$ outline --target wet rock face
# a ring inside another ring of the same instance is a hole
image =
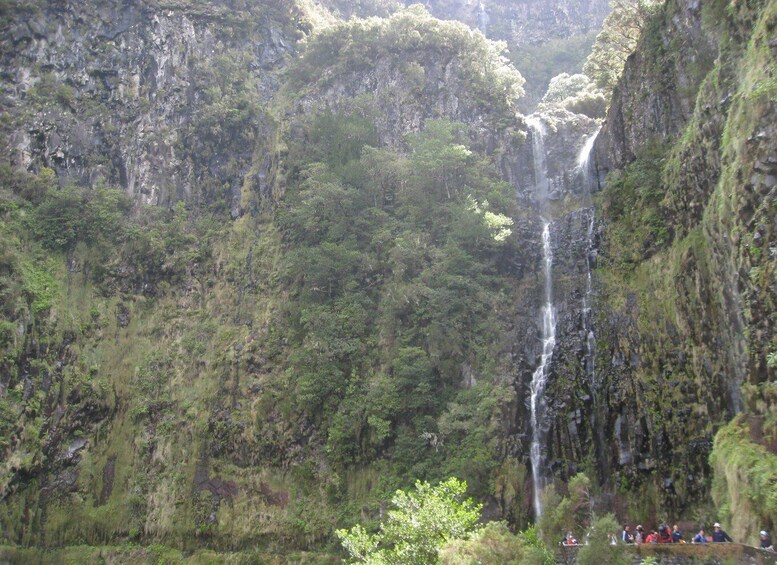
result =
[[[62,183],[95,184],[101,182],[122,186],[138,200],[159,205],[190,197],[199,184],[212,177],[237,187],[249,165],[251,147],[247,140],[255,136],[261,125],[258,112],[238,120],[238,111],[250,114],[247,101],[231,97],[230,84],[236,81],[255,82],[258,100],[267,100],[278,87],[273,73],[293,50],[293,30],[258,9],[245,15],[249,20],[239,24],[228,19],[229,7],[218,3],[204,7],[179,6],[162,9],[148,3],[134,2],[49,2],[40,12],[18,9],[7,33],[2,35],[2,66],[8,70],[0,79],[3,96],[0,105],[8,118],[2,127],[6,138],[0,148],[5,161],[32,171],[45,166],[54,169]]]
[[[596,130],[598,126],[595,120],[582,114],[577,114],[561,109],[556,109],[531,115],[535,120],[542,124],[542,132],[548,187],[547,198],[553,202],[563,200],[566,196],[584,197],[586,192],[593,187],[587,186],[578,162],[580,152],[587,140]],[[516,159],[518,170],[518,177],[517,189],[520,196],[536,201],[542,197],[534,193],[538,181],[532,157],[534,149],[533,137],[538,134],[530,129],[529,134],[531,142],[523,145]]]
[[[775,332],[772,321],[777,293],[760,275],[774,272],[774,212],[774,185],[770,178],[775,145],[775,102],[747,94],[748,80],[759,82],[764,65],[773,65],[775,54],[768,51],[769,34],[758,34],[759,18],[769,17],[759,8],[742,7],[724,16],[713,13],[714,6],[692,0],[670,1],[648,26],[634,56],[629,59],[595,150],[601,173],[622,168],[636,160],[637,171],[659,155],[656,194],[659,210],[672,232],[654,258],[646,257],[630,271],[641,280],[631,280],[618,273],[617,247],[608,242],[607,218],[603,218],[604,275],[615,278],[607,291],[611,297],[599,299],[597,364],[609,414],[603,412],[606,437],[615,439],[606,449],[609,470],[620,479],[654,490],[664,508],[678,509],[709,497],[712,472],[708,462],[715,431],[738,411],[767,410],[768,402],[753,389],[741,388],[742,383],[760,384],[768,380],[765,353],[773,347]],[[636,208],[633,216],[645,215],[645,209]]]

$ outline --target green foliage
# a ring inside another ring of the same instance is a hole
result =
[[[632,562],[631,557],[626,553],[625,545],[618,543],[613,544],[611,540],[616,539],[620,528],[613,514],[608,514],[594,521],[589,531],[586,545],[580,549],[577,559],[580,565],[627,565]]]
[[[596,87],[586,75],[582,74],[569,75],[565,72],[551,79],[548,89],[539,106],[539,110],[546,110],[555,107],[560,107],[575,113],[581,113],[593,118],[603,118],[606,110],[606,101],[603,92]]]
[[[349,531],[337,530],[336,534],[347,551],[357,562],[379,564],[425,565],[436,561],[440,549],[449,541],[463,538],[475,530],[479,519],[481,506],[464,497],[467,484],[452,477],[436,486],[423,482],[416,482],[414,491],[409,492],[397,491],[391,501],[395,509],[389,510],[377,533],[369,534],[362,527],[357,525]]]
[[[467,148],[462,126],[443,120],[429,120],[424,130],[407,138],[413,153],[408,158],[386,148],[375,148],[375,127],[360,115],[324,114],[309,121],[305,147],[289,146],[289,153],[304,158],[291,178],[297,178],[275,218],[287,246],[283,277],[294,293],[275,329],[292,349],[279,363],[285,366],[295,401],[293,410],[319,423],[325,434],[328,457],[339,466],[362,464],[391,455],[391,469],[385,481],[393,486],[398,477],[438,477],[447,472],[468,477],[477,492],[484,492],[496,463],[489,417],[502,393],[490,380],[493,369],[487,344],[496,342],[495,304],[505,280],[499,270],[514,249],[511,229],[515,205],[510,186],[497,180],[491,168]],[[464,359],[486,380],[476,395],[457,391]],[[446,450],[445,438],[460,443],[462,450]],[[449,410],[452,417],[437,421]]]
[[[482,528],[475,532],[467,539],[450,541],[440,552],[440,563],[448,565],[462,565],[476,563],[484,565],[551,565],[555,562],[552,551],[541,541],[534,528],[529,529],[516,535],[511,533],[504,522],[490,522]]]
[[[663,206],[664,190],[661,183],[661,175],[664,165],[665,145],[655,142],[645,147],[637,160],[630,164],[623,171],[609,176],[607,187],[603,195],[603,211],[611,222],[608,228],[607,249],[606,256],[613,266],[620,265],[628,269],[671,243],[671,233]]]
[[[539,102],[553,77],[563,73],[575,74],[581,71],[586,56],[591,50],[596,34],[596,32],[560,39],[553,39],[540,45],[533,45],[527,44],[515,46],[511,46],[510,57],[514,65],[526,79],[526,97],[520,101],[521,111],[528,112]]]
[[[645,24],[663,3],[656,0],[612,0],[612,12],[605,19],[602,30],[597,36],[590,54],[586,60],[583,71],[593,80],[595,84],[609,95],[612,91],[623,70],[627,57],[633,53]]]
[[[376,66],[377,62],[395,59],[398,52],[404,54],[396,64],[410,73],[411,82],[417,83],[418,67],[406,65],[414,57],[422,67],[427,53],[448,53],[460,62],[462,78],[468,85],[468,92],[486,108],[492,109],[500,115],[514,114],[516,101],[523,93],[523,79],[503,54],[506,48],[505,44],[489,41],[481,33],[474,33],[466,25],[452,21],[444,21],[434,18],[420,5],[414,5],[385,19],[373,18],[364,20],[354,19],[327,27],[310,37],[301,58],[292,70],[293,88],[309,88],[313,85],[323,86],[335,77],[348,73],[358,73]]]
[[[777,455],[752,441],[750,426],[746,418],[738,417],[717,432],[715,438],[714,449],[710,457],[710,462],[716,472],[712,495],[717,507],[727,509],[726,515],[720,518],[732,524],[731,535],[736,539],[754,539],[756,532],[765,527],[771,530],[777,525]],[[770,425],[772,435],[777,428],[772,417]],[[764,433],[770,428],[766,422]]]
[[[51,261],[41,260],[39,261],[22,263],[21,267],[22,283],[22,290],[24,295],[31,307],[32,312],[36,315],[47,311],[53,306],[55,295],[59,286],[52,273],[54,268]]]
[[[590,492],[591,480],[583,473],[577,473],[568,483],[568,496],[561,497],[556,491],[552,484],[542,492],[543,513],[537,523],[544,542],[552,548],[564,538],[567,531],[584,530],[590,525],[593,517],[592,506],[592,500]]]

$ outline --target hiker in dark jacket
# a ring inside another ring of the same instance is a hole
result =
[[[760,531],[760,548],[765,550],[772,551],[776,551],[767,532],[765,531]]]
[[[676,523],[673,527],[672,534],[671,534],[674,542],[677,543],[685,543],[683,540],[683,535]]]
[[[732,538],[724,531],[721,528],[720,523],[714,523],[714,529],[712,535],[712,542],[733,542]]]

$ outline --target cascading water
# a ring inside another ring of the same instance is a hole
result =
[[[556,326],[555,313],[552,301],[552,252],[550,236],[550,225],[549,221],[544,221],[542,238],[543,242],[543,266],[545,281],[545,303],[542,309],[542,338],[543,344],[541,360],[539,365],[533,374],[530,388],[531,394],[531,410],[532,440],[530,452],[534,486],[534,502],[535,514],[538,518],[542,513],[541,491],[544,486],[544,477],[542,473],[542,447],[544,440],[543,426],[544,422],[545,404],[544,393],[556,339],[555,334]]]
[[[540,363],[533,374],[530,389],[531,396],[530,400],[532,435],[530,454],[534,487],[534,508],[536,517],[540,517],[542,513],[541,494],[545,480],[543,473],[543,452],[545,421],[544,422],[546,404],[544,396],[551,361],[556,340],[556,327],[555,312],[552,300],[552,253],[550,227],[550,222],[543,218],[543,271],[545,283],[545,301],[542,311],[542,353]],[[542,207],[547,202],[548,186],[543,135],[543,125],[539,119],[529,118],[527,122],[532,131],[535,186],[536,199]]]
[[[542,204],[547,200],[549,189],[544,142],[544,136],[545,130],[541,120],[532,116],[533,117],[527,117],[526,121],[532,132],[533,156],[533,167],[535,186],[535,197],[536,201]]]
[[[577,163],[577,168],[582,177],[583,190],[586,195],[590,196],[593,186],[593,181],[591,156],[595,142],[601,127],[599,127],[586,141],[578,156]]]
[[[587,231],[586,260],[587,280],[585,293],[583,299],[583,328],[586,334],[586,374],[593,391],[595,391],[595,338],[591,308],[592,288],[592,279],[591,264],[595,253],[594,238],[595,209],[591,205]],[[590,199],[592,186],[591,154],[600,129],[599,127],[586,141],[580,152],[577,162],[578,169],[581,173],[584,193]]]
[[[488,27],[490,22],[490,18],[488,14],[482,1],[478,2],[478,10],[477,14],[478,22],[478,26],[480,30],[484,35],[484,36],[488,36]]]
[[[596,250],[594,239],[595,217],[595,209],[592,204],[588,210],[588,222],[586,242],[586,287],[582,307],[582,324],[586,339],[585,369],[593,400],[594,406],[591,417],[595,438],[596,459],[600,466],[600,474],[603,474],[604,456],[604,440],[602,429],[598,424],[596,415],[599,411],[598,384],[596,378],[596,369],[595,365],[596,345],[595,332],[592,306],[593,298],[592,267],[595,260]],[[591,155],[599,128],[587,140],[580,152],[577,165],[582,177],[583,189],[585,195],[590,202],[591,191],[595,188],[592,177],[596,172],[592,170]]]

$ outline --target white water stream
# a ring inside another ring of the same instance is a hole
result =
[[[542,447],[544,442],[544,425],[545,401],[544,394],[551,361],[556,340],[556,325],[555,312],[552,301],[552,252],[550,236],[550,222],[543,221],[543,268],[545,280],[545,303],[542,309],[542,336],[543,346],[540,364],[533,373],[530,389],[531,393],[531,410],[532,440],[530,452],[534,486],[534,506],[536,518],[542,515],[541,494],[545,480],[543,473]]]
[[[530,451],[534,489],[533,497],[535,516],[540,518],[542,510],[541,494],[545,484],[543,453],[545,423],[544,418],[546,405],[544,395],[556,339],[556,326],[555,311],[552,299],[552,267],[553,259],[551,243],[550,222],[543,219],[542,241],[543,245],[543,272],[545,284],[545,302],[541,312],[542,320],[542,353],[540,362],[533,374],[530,389],[531,396],[530,400],[532,435]],[[546,204],[548,193],[548,184],[544,143],[544,127],[539,119],[532,117],[526,120],[532,131],[535,186],[535,197],[542,207]]]
[[[586,373],[591,387],[595,392],[595,335],[593,329],[592,304],[592,284],[591,257],[595,250],[594,237],[595,209],[591,206],[588,226],[587,230],[586,261],[587,278],[586,289],[583,299],[583,327],[586,334]],[[579,154],[577,161],[577,166],[582,176],[584,193],[590,199],[592,185],[591,154],[600,129],[599,127],[586,141]]]
[[[543,218],[542,246],[544,289],[544,304],[541,311],[542,333],[542,353],[540,361],[532,376],[530,387],[530,401],[532,436],[530,455],[534,488],[533,497],[535,517],[539,518],[543,511],[541,496],[547,481],[544,457],[547,427],[545,391],[550,372],[550,367],[556,343],[556,316],[553,300],[553,257],[551,241],[551,222]],[[583,299],[583,326],[586,338],[586,375],[593,390],[595,386],[595,336],[593,327],[592,304],[593,285],[590,260],[594,250],[594,209],[591,205],[587,231],[586,260],[587,278],[586,289]],[[542,209],[546,208],[549,192],[544,141],[544,126],[538,117],[528,117],[527,122],[532,132],[535,199]],[[586,142],[580,152],[576,164],[582,178],[584,194],[590,199],[592,189],[591,156],[598,129]]]

